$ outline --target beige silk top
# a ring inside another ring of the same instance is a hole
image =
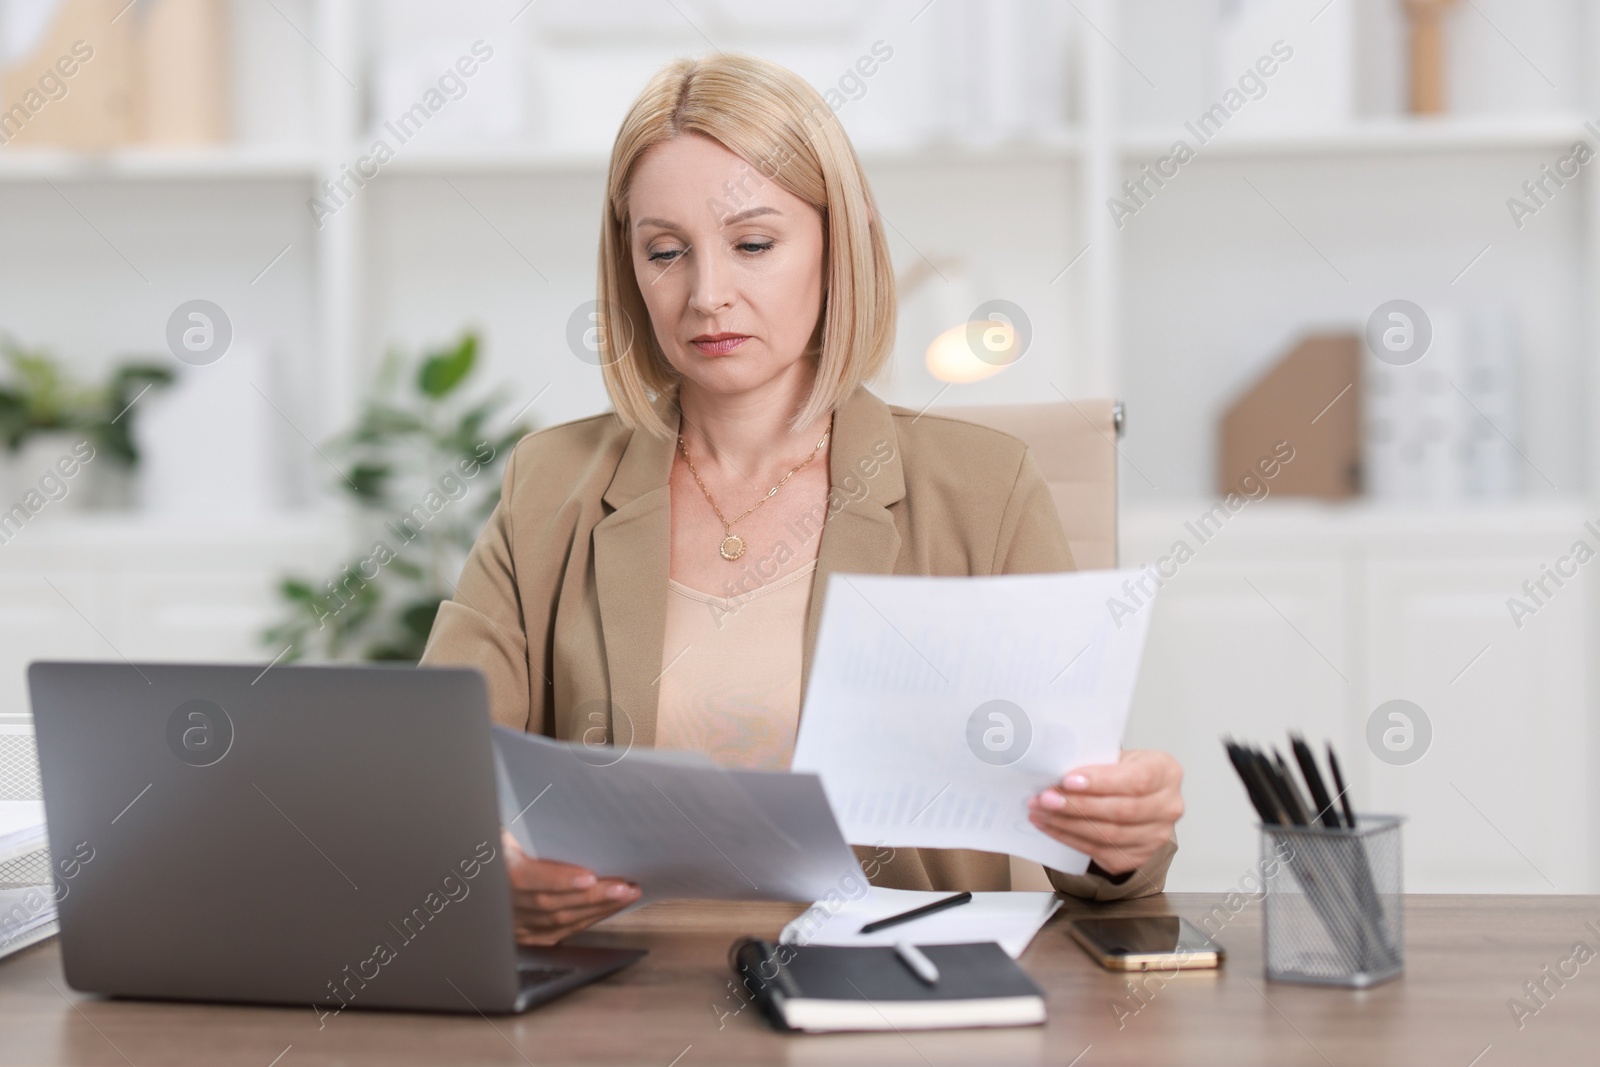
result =
[[[656,733],[656,747],[701,750],[720,766],[765,770],[788,770],[794,749],[799,718],[805,621],[816,562],[812,562],[735,597],[714,596],[670,579]]]

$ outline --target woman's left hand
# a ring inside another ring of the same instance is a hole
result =
[[[1182,767],[1170,754],[1152,750],[1124,750],[1117,764],[1084,766],[1069,772],[1061,780],[1029,801],[1030,822],[1052,838],[1089,856],[1101,870],[1116,876],[1144,866],[1173,836],[1174,826],[1185,810],[1181,794]]]

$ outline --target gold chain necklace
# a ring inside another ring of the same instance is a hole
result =
[[[788,480],[814,460],[831,435],[831,419],[830,428],[823,435],[807,459],[791,469],[755,503],[732,520],[726,518],[699,474],[690,457],[683,435],[678,434],[678,443],[692,476],[724,528],[725,536],[719,545],[719,553],[725,560],[734,561],[741,557],[746,549],[745,540],[731,531],[733,525],[748,516],[777,494]]]

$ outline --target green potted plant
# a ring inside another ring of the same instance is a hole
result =
[[[478,359],[478,337],[469,331],[450,347],[428,352],[414,364],[390,352],[354,427],[329,443],[328,452],[348,462],[337,487],[356,504],[364,548],[332,574],[318,580],[295,574],[284,578],[279,587],[286,615],[262,635],[265,645],[284,662],[304,658],[415,662],[420,656],[441,601],[452,594],[454,581],[478,531],[499,498],[500,472],[510,449],[531,427],[520,422],[497,430],[490,422],[504,395],[469,402],[459,396]]]
[[[74,467],[59,506],[128,506],[132,497],[131,474],[139,459],[132,428],[138,416],[134,402],[148,390],[169,385],[175,378],[170,368],[151,362],[118,363],[101,385],[90,385],[79,380],[45,350],[25,348],[9,337],[0,337],[0,450],[5,473],[0,482],[5,494],[0,507],[8,508],[34,490],[41,479]]]

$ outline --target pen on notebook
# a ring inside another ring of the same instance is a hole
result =
[[[937,966],[916,946],[906,941],[897,941],[894,947],[897,956],[919,979],[931,986],[938,983],[940,976]]]
[[[972,892],[965,891],[905,912],[866,923],[860,929],[859,933],[867,934],[915,920],[955,906],[965,904],[972,900]]]

